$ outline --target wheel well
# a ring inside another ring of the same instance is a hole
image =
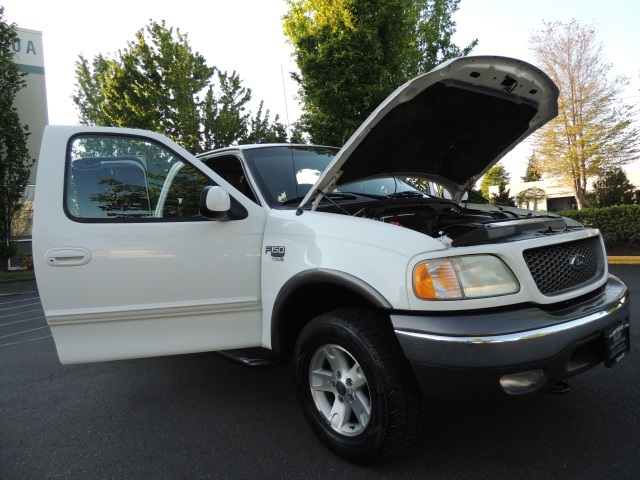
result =
[[[276,304],[278,308],[274,308],[274,315],[272,319],[272,349],[281,356],[291,357],[297,338],[305,325],[320,314],[341,308],[350,307],[359,307],[380,309],[387,306],[371,298],[366,293],[332,282],[317,281],[309,283],[305,283],[287,292],[286,299]]]

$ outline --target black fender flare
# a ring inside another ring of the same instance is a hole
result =
[[[320,268],[306,270],[298,273],[289,279],[281,288],[276,297],[271,315],[271,349],[277,353],[281,353],[284,348],[281,332],[282,312],[291,295],[302,286],[314,283],[329,283],[355,292],[365,299],[375,307],[386,310],[393,310],[392,305],[379,291],[361,279],[345,272],[337,270]]]

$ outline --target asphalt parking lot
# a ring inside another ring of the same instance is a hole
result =
[[[362,468],[337,458],[318,443],[306,425],[296,403],[290,366],[267,370],[247,369],[210,353],[82,365],[60,366],[37,293],[0,297],[0,479],[22,479],[327,478],[374,479],[378,478],[597,479],[637,479],[640,465],[640,265],[612,265],[610,270],[626,282],[632,292],[631,353],[613,370],[600,366],[570,380],[572,390],[567,395],[549,395],[517,403],[472,403],[428,402],[428,418],[421,438],[412,450],[391,462]]]

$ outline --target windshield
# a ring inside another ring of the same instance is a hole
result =
[[[312,187],[340,149],[330,147],[279,145],[243,150],[256,180],[270,206],[276,207],[301,201]],[[341,185],[330,193],[337,195],[342,194],[353,194],[376,198],[431,195],[441,193],[434,189],[432,182],[390,176],[388,176]]]
[[[413,193],[422,196],[422,192],[407,182],[404,178],[392,177],[383,177],[342,185],[334,190],[334,192],[352,193],[356,194],[381,196],[385,197],[405,193]]]
[[[278,206],[295,199],[304,197],[318,179],[321,173],[328,165],[338,151],[338,149],[327,147],[295,146],[278,146],[250,149],[244,150],[244,155],[250,162],[249,166],[253,170],[254,176],[265,196],[268,203],[272,206]]]

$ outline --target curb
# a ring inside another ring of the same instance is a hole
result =
[[[610,264],[640,264],[640,256],[608,256],[606,261]]]

